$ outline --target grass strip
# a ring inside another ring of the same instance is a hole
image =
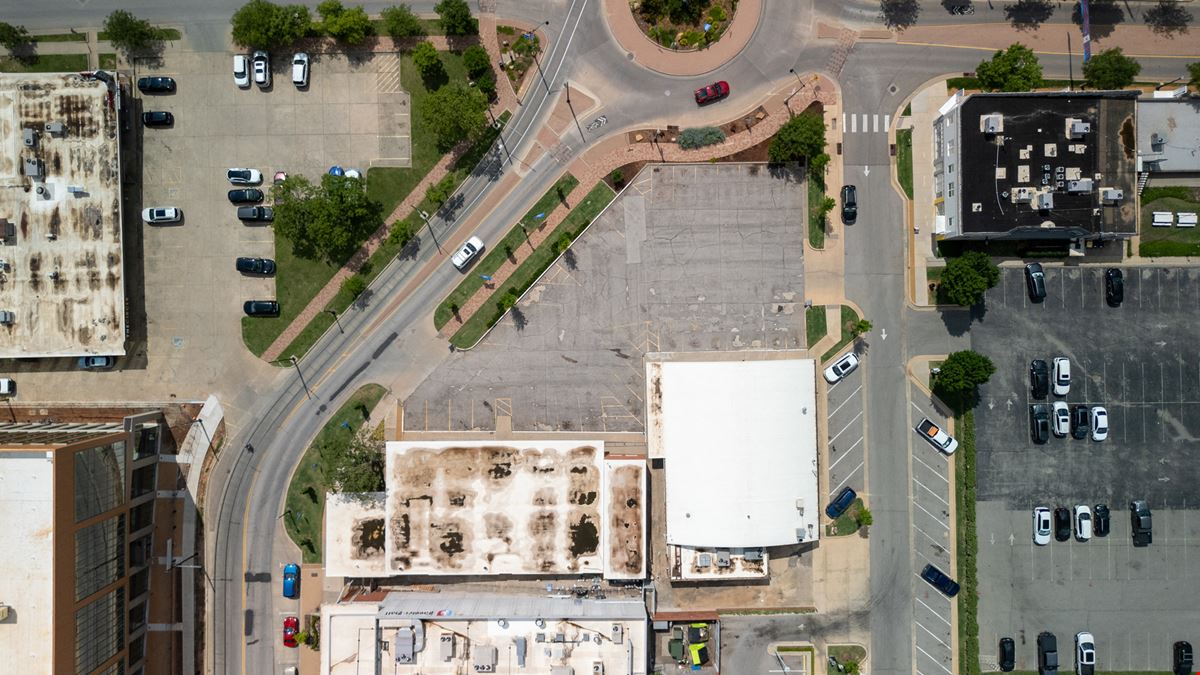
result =
[[[822,363],[826,362],[833,357],[847,344],[855,338],[850,333],[849,328],[860,319],[859,315],[850,307],[846,305],[841,305],[841,315],[842,327],[841,338],[837,344],[823,354],[821,359]]]
[[[536,228],[559,204],[564,202],[578,184],[578,180],[568,172],[562,176],[533,206],[527,213],[485,256],[463,279],[435,310],[435,327],[439,330],[453,318],[456,311],[467,303],[482,286],[484,281],[480,275],[493,275],[528,239],[527,231]],[[546,214],[540,219],[535,218],[539,214]]]
[[[914,193],[913,180],[912,129],[907,129],[897,130],[897,169],[898,179],[908,198],[912,201]]]
[[[494,292],[487,303],[473,314],[451,339],[452,344],[462,350],[474,346],[489,328],[493,326],[559,256],[615,197],[615,193],[604,182],[600,182],[590,190],[587,195],[558,226],[521,264]]]
[[[9,57],[0,57],[0,72],[21,73],[49,73],[82,71],[88,69],[88,54],[44,54],[34,56],[26,61]]]
[[[826,536],[844,536],[852,534],[859,530],[858,516],[864,504],[861,498],[856,498],[849,508],[831,524],[826,526]]]
[[[172,28],[157,28],[158,33],[156,39],[162,41],[175,41],[181,39],[181,33],[178,29]],[[100,31],[97,37],[98,41],[107,41],[111,40],[110,34],[104,31]]]
[[[822,249],[824,244],[825,228],[827,217],[822,208],[825,197],[825,187],[822,179],[810,177],[808,181],[808,233],[810,245],[816,249]]]
[[[805,318],[806,326],[806,347],[810,349],[818,342],[827,335],[828,331],[825,306],[814,306],[806,309],[806,314]]]
[[[957,417],[955,432],[961,446],[955,455],[957,580],[961,587],[958,597],[958,618],[959,672],[963,675],[978,675],[980,671],[980,651],[978,617],[977,553],[978,547],[975,516],[976,498],[976,449],[973,411],[968,411]]]
[[[84,42],[88,39],[86,33],[56,33],[58,34],[36,35],[31,36],[31,40],[38,43],[45,42]]]
[[[104,69],[116,69],[118,64],[117,58],[117,54],[113,53],[101,53],[99,56],[99,68]]]
[[[385,394],[387,389],[374,383],[363,386],[348,399],[327,422],[304,453],[292,476],[288,487],[283,520],[288,534],[296,545],[303,551],[303,563],[318,563],[322,561],[322,535],[325,495],[329,488],[325,476],[319,450],[322,445],[348,433],[343,424],[348,424],[350,434],[355,434],[361,425],[369,421],[368,416]]]
[[[1200,190],[1183,186],[1148,187],[1142,194],[1139,233],[1139,254],[1146,257],[1169,257],[1200,256],[1200,228],[1160,227],[1153,227],[1153,211],[1182,212],[1200,212]]]

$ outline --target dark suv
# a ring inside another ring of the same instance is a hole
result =
[[[1050,412],[1048,404],[1032,404],[1030,408],[1031,432],[1031,437],[1034,442],[1040,444],[1046,443],[1049,437]]]
[[[919,576],[947,596],[953,598],[959,593],[960,585],[940,570],[931,564],[926,564]]]
[[[1121,270],[1117,268],[1107,268],[1104,274],[1106,302],[1110,307],[1119,307],[1123,301],[1124,294],[1123,285],[1123,274]]]
[[[1058,659],[1056,637],[1053,633],[1046,632],[1039,634],[1037,640],[1039,673],[1058,672]]]
[[[838,494],[827,506],[825,512],[829,518],[835,519],[841,516],[854,502],[857,496],[855,491],[848,486],[842,489]]]
[[[1039,399],[1044,399],[1048,396],[1049,390],[1049,371],[1047,362],[1041,359],[1031,360],[1030,369],[1030,379],[1033,397]]]
[[[1040,263],[1029,263],[1025,265],[1025,275],[1028,293],[1031,301],[1037,303],[1044,301],[1046,297],[1045,280],[1044,270]]]
[[[1152,543],[1152,514],[1146,500],[1134,500],[1130,505],[1132,542],[1134,547],[1146,547]]]
[[[999,667],[1002,672],[1009,672],[1014,670],[1015,664],[1015,644],[1013,638],[1009,637],[1002,637],[999,642]]]
[[[1090,430],[1090,412],[1087,406],[1078,404],[1071,407],[1071,433],[1073,437],[1078,440],[1086,439]]]
[[[1190,675],[1193,671],[1193,652],[1191,644],[1185,641],[1179,641],[1174,643],[1173,648],[1173,670],[1176,675]]]
[[[155,76],[151,77],[143,77],[137,80],[137,88],[144,93],[172,93],[176,91],[176,83],[172,78],[161,76]]]
[[[853,185],[844,185],[841,191],[842,213],[842,220],[847,224],[852,224],[856,221],[857,215],[857,202],[856,187]]]
[[[241,206],[237,208],[237,216],[240,220],[247,221],[274,221],[273,210],[271,207],[257,206]]]
[[[259,300],[250,300],[245,302],[243,308],[246,315],[252,317],[274,317],[279,316],[280,312],[279,303],[275,301]]]

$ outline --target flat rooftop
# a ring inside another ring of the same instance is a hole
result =
[[[0,236],[0,309],[14,313],[12,325],[0,325],[0,358],[57,357],[124,354],[125,305],[118,117],[106,83],[74,74],[0,74]]]
[[[5,554],[0,557],[0,603],[8,606],[16,618],[0,622],[0,653],[4,654],[10,672],[30,673],[51,671],[53,661],[53,513],[53,459],[48,451],[0,449],[0,532],[4,533]]]
[[[1135,91],[1124,94],[1111,92],[1073,93],[975,94],[965,98],[960,113],[961,166],[947,172],[960,174],[961,232],[966,235],[1006,234],[1017,230],[1023,238],[1071,238],[1097,234],[1131,234],[1136,233],[1135,188]],[[1123,199],[1115,204],[1103,203],[1100,190],[1111,187],[1123,192]],[[1036,206],[1036,192],[1049,192],[1053,205],[1043,209]],[[1002,125],[995,131],[988,131],[985,121],[992,118]]]
[[[790,352],[739,352],[735,361],[646,361],[649,457],[665,459],[667,543],[682,546],[720,548],[767,547],[817,541],[820,506],[818,502],[815,385],[815,361],[787,356]]]
[[[1137,103],[1138,127],[1137,142],[1138,154],[1142,158],[1144,170],[1155,172],[1200,172],[1200,99],[1186,97],[1169,99],[1139,99]]]

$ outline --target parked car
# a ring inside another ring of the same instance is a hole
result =
[[[1110,531],[1110,514],[1109,507],[1104,503],[1094,505],[1093,512],[1095,536],[1099,537],[1106,537]]]
[[[243,306],[244,312],[247,316],[256,317],[275,317],[279,315],[280,311],[279,303],[277,301],[257,300],[250,300],[245,302]]]
[[[1117,268],[1110,268],[1105,270],[1104,276],[1105,288],[1105,295],[1107,304],[1112,307],[1118,307],[1122,304],[1124,295],[1123,280],[1123,271]]]
[[[1143,500],[1136,500],[1130,503],[1131,527],[1131,534],[1134,547],[1146,547],[1152,543],[1152,514],[1147,502]]]
[[[1030,408],[1031,432],[1031,438],[1034,443],[1041,444],[1047,442],[1050,434],[1049,427],[1050,407],[1046,404],[1032,404]]]
[[[1066,542],[1071,538],[1072,530],[1072,524],[1071,513],[1068,508],[1060,506],[1054,510],[1055,539],[1060,542]]]
[[[1075,635],[1076,656],[1075,663],[1076,675],[1094,675],[1096,658],[1094,637],[1090,632],[1082,631]]]
[[[254,51],[252,58],[253,76],[254,81],[259,87],[264,89],[271,86],[271,75],[268,52],[262,50]]]
[[[1048,507],[1040,506],[1033,509],[1033,540],[1035,544],[1042,546],[1049,544],[1051,536],[1052,523],[1051,518],[1051,512]]]
[[[1069,394],[1071,379],[1071,373],[1070,362],[1067,357],[1055,357],[1053,360],[1053,392],[1055,396],[1066,396]]]
[[[299,567],[294,563],[289,563],[284,566],[283,571],[282,593],[284,598],[294,599],[298,597],[298,583]]]
[[[244,168],[231,168],[227,170],[227,179],[231,184],[240,185],[256,185],[262,183],[262,176],[260,171],[256,169]]]
[[[271,275],[275,273],[276,269],[276,265],[275,261],[271,259],[251,257],[240,257],[236,259],[235,267],[237,271],[245,274],[266,275]]]
[[[1025,275],[1028,293],[1029,297],[1032,302],[1038,303],[1044,301],[1046,295],[1044,271],[1040,263],[1030,263],[1025,265]]]
[[[1191,644],[1186,641],[1176,641],[1173,646],[1173,672],[1177,675],[1190,675],[1193,671],[1193,652]]]
[[[948,455],[953,454],[958,446],[958,441],[926,417],[914,429],[918,434],[936,448]]]
[[[86,370],[103,370],[111,368],[115,365],[115,357],[111,356],[85,356],[78,359],[78,368]]]
[[[1074,405],[1071,409],[1072,426],[1071,431],[1073,438],[1081,440],[1087,438],[1090,428],[1090,413],[1089,408],[1085,405]]]
[[[1040,359],[1036,359],[1030,362],[1030,380],[1033,398],[1042,399],[1046,398],[1049,392],[1049,370],[1046,361]]]
[[[254,188],[243,188],[241,189],[235,189],[228,191],[227,195],[230,202],[235,204],[244,203],[254,203],[261,202],[264,198],[264,194],[260,189]]]
[[[459,270],[464,270],[479,253],[484,247],[482,240],[472,235],[464,244],[461,248],[452,255],[451,260],[452,264]]]
[[[857,497],[856,492],[848,486],[845,486],[827,506],[825,510],[826,515],[831,519],[835,519],[841,516],[854,502]]]
[[[847,224],[855,224],[857,215],[857,205],[856,186],[852,185],[844,185],[841,191],[842,215],[843,222]]]
[[[283,646],[293,648],[297,647],[296,635],[299,625],[298,618],[294,616],[289,616],[283,619]]]
[[[237,208],[237,216],[240,220],[247,221],[264,222],[273,221],[273,208],[262,206],[241,206]]]
[[[143,93],[174,93],[176,90],[176,83],[174,79],[170,77],[160,76],[140,77],[137,82],[137,88]]]
[[[1015,669],[1015,644],[1013,638],[1009,637],[1002,637],[999,642],[999,667],[1002,672],[1009,672]]]
[[[859,359],[853,352],[849,352],[823,371],[824,377],[829,384],[835,384],[857,368],[859,364]]]
[[[142,210],[142,219],[147,223],[154,224],[180,221],[182,216],[181,210],[176,207],[150,207]]]
[[[249,62],[248,56],[242,54],[234,55],[233,68],[233,76],[236,85],[241,88],[246,88],[250,86]]]
[[[142,120],[145,127],[168,127],[174,125],[174,118],[172,112],[162,111],[147,111],[142,114]]]
[[[723,81],[719,81],[705,87],[695,90],[695,100],[698,105],[704,105],[724,98],[729,95],[730,91],[729,83]]]
[[[308,86],[309,82],[309,57],[307,53],[295,53],[292,60],[292,80],[297,88],[304,88]]]
[[[948,597],[954,598],[960,590],[960,585],[940,570],[931,564],[927,564],[920,574],[921,578],[929,583]]]
[[[1108,416],[1105,408],[1101,406],[1095,406],[1091,408],[1091,437],[1093,441],[1100,442],[1106,440],[1109,432]]]
[[[1078,541],[1085,542],[1091,539],[1093,531],[1093,526],[1092,515],[1090,506],[1083,504],[1075,506],[1075,536]]]
[[[1037,637],[1039,673],[1057,672],[1058,668],[1057,643],[1055,634],[1047,632],[1043,632]]]
[[[1052,405],[1053,432],[1056,437],[1065,437],[1070,431],[1071,418],[1068,406],[1064,401],[1055,401]]]

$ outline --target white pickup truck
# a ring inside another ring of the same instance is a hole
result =
[[[956,439],[955,439],[927,418],[924,418],[915,428],[916,432],[936,448],[948,455],[953,454],[959,445]]]

